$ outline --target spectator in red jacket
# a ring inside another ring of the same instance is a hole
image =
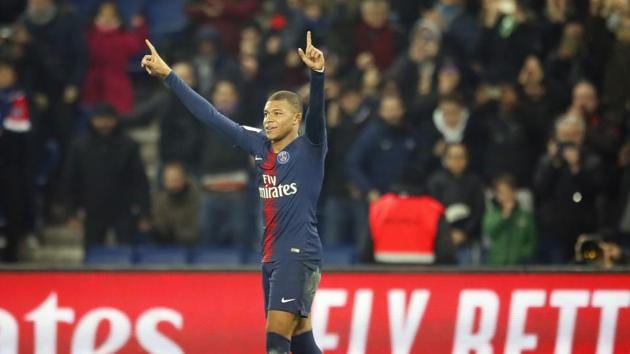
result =
[[[127,74],[128,61],[144,47],[144,39],[147,35],[147,29],[142,18],[137,17],[132,20],[133,29],[127,31],[123,26],[122,21],[115,2],[105,2],[100,6],[92,25],[87,34],[88,45],[89,49],[90,66],[84,82],[82,94],[84,104],[93,105],[100,102],[106,102],[112,105],[118,113],[123,115],[131,113],[133,106],[133,95],[131,82]]]
[[[366,0],[361,7],[361,20],[355,29],[355,35],[354,39],[355,47],[355,53],[357,60],[366,60],[365,57],[371,57],[376,66],[382,71],[388,69],[395,57],[395,35],[394,31],[389,23],[389,5],[387,1],[381,0]]]

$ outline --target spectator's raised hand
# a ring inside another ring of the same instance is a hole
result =
[[[307,31],[306,46],[305,51],[298,47],[298,53],[304,63],[311,69],[316,71],[320,71],[324,69],[325,63],[323,52],[312,45],[311,32]]]
[[[141,67],[145,69],[150,75],[164,79],[171,72],[171,68],[166,64],[150,41],[145,39],[145,41],[150,51],[150,54],[144,56],[141,62]]]

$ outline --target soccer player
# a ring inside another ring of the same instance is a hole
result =
[[[143,57],[141,64],[150,75],[162,78],[174,93],[196,117],[224,135],[228,141],[254,156],[260,197],[263,203],[265,229],[262,244],[262,264],[264,299],[267,318],[266,327],[267,354],[283,354],[291,352],[298,354],[321,353],[314,340],[309,312],[320,278],[321,256],[322,251],[317,229],[316,207],[323,181],[325,155],[327,151],[327,143],[324,112],[324,72],[325,60],[322,52],[311,44],[311,32],[307,32],[306,49],[298,49],[299,56],[311,70],[310,87],[310,100],[306,117],[304,135],[299,135],[299,128],[302,121],[302,105],[297,93],[286,91],[277,91],[269,97],[264,109],[263,130],[238,125],[217,111],[213,106],[184,83],[162,59],[151,43],[146,41],[151,53]]]

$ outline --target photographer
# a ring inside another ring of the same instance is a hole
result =
[[[616,265],[628,264],[630,254],[628,250],[623,248],[619,243],[609,240],[601,234],[584,234],[579,236],[575,246],[575,261],[580,264],[589,265],[593,265],[604,268],[610,268]]]
[[[583,147],[585,125],[582,120],[574,116],[563,116],[556,121],[554,135],[548,145],[548,152],[539,161],[534,177],[534,189],[539,209],[540,231],[540,244],[539,254],[543,263],[559,264],[569,262],[572,258],[572,249],[578,236],[584,233],[594,232],[598,226],[598,210],[597,205],[602,189],[602,182],[601,161],[598,156],[590,152]]]

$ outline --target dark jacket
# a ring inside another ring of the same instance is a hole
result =
[[[51,94],[60,94],[65,86],[72,85],[79,87],[86,71],[88,62],[86,42],[79,21],[75,15],[64,8],[59,7],[56,14],[52,20],[44,24],[38,24],[25,17],[24,22],[32,41],[33,53],[37,65],[33,68],[38,73],[33,75],[35,91]]]
[[[200,168],[203,175],[209,175],[231,173],[239,171],[248,172],[252,169],[249,161],[248,154],[235,146],[230,145],[222,134],[210,127],[204,126],[201,132],[201,137]],[[236,123],[243,124],[243,115],[238,108],[232,113],[226,112],[224,114]]]
[[[495,26],[491,28],[483,27],[477,48],[477,56],[483,67],[483,75],[485,79],[491,82],[506,81],[511,81],[516,79],[523,63],[525,58],[539,49],[539,44],[537,40],[537,34],[533,26],[526,23],[520,23],[512,16],[502,16],[497,21]]]
[[[65,171],[65,190],[71,212],[79,208],[84,208],[87,214],[92,214],[97,217],[110,218],[119,215],[128,215],[133,214],[146,216],[149,211],[149,187],[143,163],[140,156],[138,145],[119,130],[114,131],[110,137],[102,137],[91,130],[75,141],[70,150]]]
[[[546,155],[539,160],[534,177],[534,189],[539,207],[539,215],[540,227],[543,237],[552,237],[569,242],[574,242],[577,237],[583,233],[593,232],[597,230],[599,213],[596,206],[602,191],[602,184],[601,161],[598,156],[582,150],[582,166],[579,172],[574,175],[564,163],[554,163],[554,159]]]
[[[351,183],[346,166],[347,157],[363,126],[367,124],[364,120],[371,110],[367,107],[361,106],[352,117],[342,112],[339,124],[334,126],[329,124],[327,125],[328,135],[328,150],[325,167],[324,192],[325,196],[344,197],[349,197],[349,187]],[[359,118],[363,115],[363,119]]]
[[[481,171],[481,158],[484,147],[484,134],[483,125],[479,122],[480,118],[477,114],[470,114],[466,124],[463,130],[461,141],[446,141],[451,143],[463,143],[468,148],[469,164],[471,170],[477,172]],[[435,123],[435,117],[433,116],[423,123],[422,136],[424,142],[431,152],[427,161],[426,167],[428,171],[432,172],[437,170],[441,165],[441,157],[433,155],[433,149],[436,143],[440,140],[446,140],[446,138],[438,129]]]
[[[157,114],[160,129],[159,150],[161,162],[165,162],[180,161],[193,170],[197,170],[202,140],[203,132],[208,128],[198,121],[172,93],[167,93]]]
[[[348,173],[352,181],[362,192],[366,193],[374,188],[381,193],[389,192],[403,175],[409,164],[423,164],[425,151],[422,141],[409,127],[403,126],[397,127],[389,125],[377,118],[372,121],[365,126],[348,154],[347,161]]]
[[[523,111],[518,108],[511,110],[502,110],[495,104],[489,104],[483,111],[483,116],[485,143],[482,159],[484,181],[489,182],[499,174],[508,173],[515,176],[520,186],[531,186],[531,176],[533,176],[535,147],[531,145],[531,135],[524,123],[526,119]]]
[[[445,205],[447,219],[452,226],[465,232],[469,238],[478,239],[480,232],[480,228],[485,206],[484,188],[480,179],[475,175],[467,172],[457,177],[442,168],[429,177],[427,184],[428,193]],[[452,206],[466,206],[467,212],[454,218],[451,216]]]

